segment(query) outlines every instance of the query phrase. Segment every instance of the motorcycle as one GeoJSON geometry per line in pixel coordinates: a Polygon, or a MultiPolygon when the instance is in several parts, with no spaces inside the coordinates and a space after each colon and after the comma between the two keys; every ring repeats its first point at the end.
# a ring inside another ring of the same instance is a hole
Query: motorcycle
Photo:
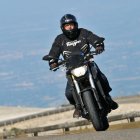
{"type": "MultiPolygon", "coordinates": [[[[96,64],[95,64],[93,59],[96,54],[96,52],[94,51],[92,51],[85,55],[82,53],[77,52],[69,55],[69,56],[66,60],[60,59],[58,61],[58,66],[51,70],[56,70],[60,68],[62,66],[66,68],[66,77],[70,79],[75,91],[73,94],[74,99],[76,103],[76,104],[80,106],[80,110],[83,118],[85,118],[92,122],[93,126],[94,127],[96,131],[103,131],[107,129],[108,129],[109,125],[107,117],[108,114],[111,110],[108,103],[100,81],[98,77],[98,73],[96,64]]],[[[52,59],[57,59],[51,56],[47,55],[43,57],[43,60],[49,61],[52,59]]]]}

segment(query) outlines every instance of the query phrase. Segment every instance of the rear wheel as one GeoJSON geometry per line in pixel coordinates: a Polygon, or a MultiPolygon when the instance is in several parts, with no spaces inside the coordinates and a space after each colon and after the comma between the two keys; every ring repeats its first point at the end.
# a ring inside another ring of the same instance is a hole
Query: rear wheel
{"type": "Polygon", "coordinates": [[[96,131],[101,131],[106,130],[109,126],[108,121],[106,116],[104,117],[101,116],[97,108],[97,104],[96,104],[94,99],[93,99],[91,91],[85,91],[83,94],[83,100],[86,108],[89,114],[90,119],[96,131]]]}

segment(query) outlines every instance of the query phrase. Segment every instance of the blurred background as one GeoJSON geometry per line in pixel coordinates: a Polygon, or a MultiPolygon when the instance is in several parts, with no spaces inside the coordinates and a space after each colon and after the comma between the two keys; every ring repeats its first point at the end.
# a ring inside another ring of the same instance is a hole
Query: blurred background
{"type": "Polygon", "coordinates": [[[56,72],[49,71],[48,62],[42,61],[42,57],[48,53],[56,36],[61,33],[59,21],[63,15],[68,13],[76,15],[80,27],[85,28],[92,31],[96,34],[105,38],[105,52],[95,57],[95,60],[101,70],[107,77],[113,90],[110,94],[115,97],[134,95],[140,94],[140,60],[139,62],[140,54],[140,44],[139,40],[140,36],[140,27],[139,29],[140,21],[140,0],[124,0],[126,1],[118,0],[109,0],[105,1],[97,0],[73,0],[69,1],[61,0],[29,0],[23,0],[25,1],[14,0],[10,1],[6,0],[4,1],[0,1],[0,71],[0,106],[13,106],[36,107],[49,107],[56,106],[68,103],[64,95],[66,83],[65,73],[59,70],[56,72]]]}

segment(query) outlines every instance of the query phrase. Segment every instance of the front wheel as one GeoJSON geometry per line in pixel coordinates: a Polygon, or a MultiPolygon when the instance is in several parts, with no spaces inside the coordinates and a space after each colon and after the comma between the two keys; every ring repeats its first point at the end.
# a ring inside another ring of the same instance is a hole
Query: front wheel
{"type": "Polygon", "coordinates": [[[91,121],[96,131],[101,131],[106,130],[109,126],[108,121],[106,116],[104,117],[101,116],[97,108],[98,108],[94,98],[93,99],[91,91],[87,91],[83,92],[83,99],[84,103],[89,115],[91,121]]]}

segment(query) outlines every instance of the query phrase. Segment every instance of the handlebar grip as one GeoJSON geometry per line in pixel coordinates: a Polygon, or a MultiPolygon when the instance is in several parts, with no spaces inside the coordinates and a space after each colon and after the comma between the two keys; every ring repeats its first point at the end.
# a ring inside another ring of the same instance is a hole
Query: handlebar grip
{"type": "Polygon", "coordinates": [[[58,63],[58,67],[59,66],[65,63],[64,59],[63,61],[59,61],[58,63]]]}

